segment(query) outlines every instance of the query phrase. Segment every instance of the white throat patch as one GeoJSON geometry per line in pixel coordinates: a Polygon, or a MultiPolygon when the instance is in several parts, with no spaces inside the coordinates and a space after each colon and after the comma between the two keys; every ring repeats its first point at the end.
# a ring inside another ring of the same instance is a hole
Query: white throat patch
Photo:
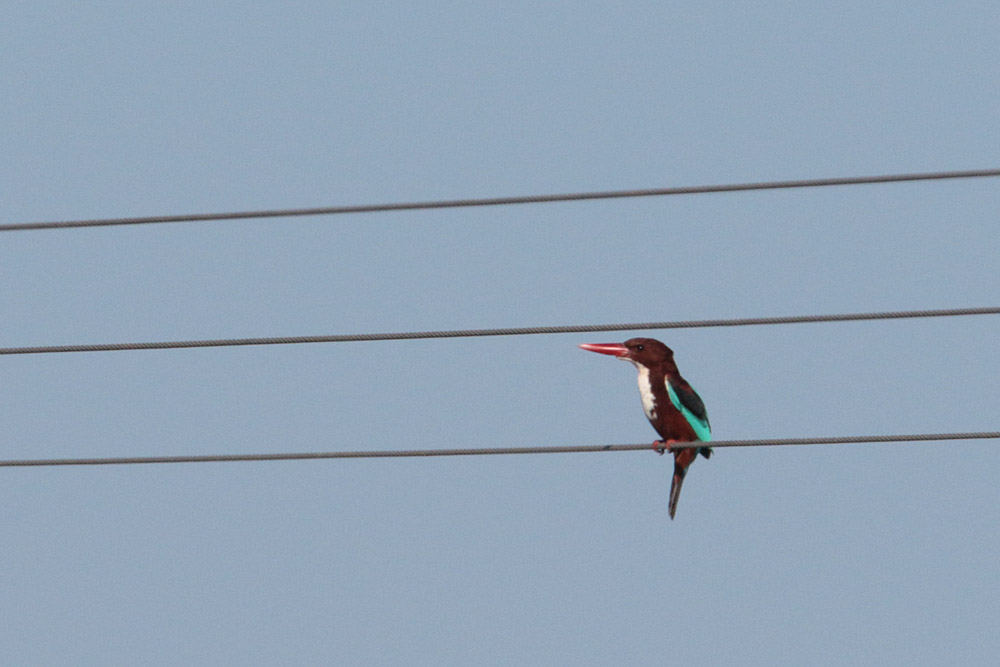
{"type": "Polygon", "coordinates": [[[648,419],[652,421],[656,419],[656,413],[653,393],[651,383],[649,377],[649,369],[639,364],[634,364],[638,371],[638,386],[644,411],[648,419]]]}

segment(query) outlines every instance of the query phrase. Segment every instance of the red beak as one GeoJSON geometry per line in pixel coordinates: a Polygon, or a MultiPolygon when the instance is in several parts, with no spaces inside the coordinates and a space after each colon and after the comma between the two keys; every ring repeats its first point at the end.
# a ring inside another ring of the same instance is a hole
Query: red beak
{"type": "Polygon", "coordinates": [[[578,347],[585,350],[617,357],[621,358],[627,355],[629,351],[625,346],[619,343],[606,343],[602,344],[579,344],[578,347]]]}

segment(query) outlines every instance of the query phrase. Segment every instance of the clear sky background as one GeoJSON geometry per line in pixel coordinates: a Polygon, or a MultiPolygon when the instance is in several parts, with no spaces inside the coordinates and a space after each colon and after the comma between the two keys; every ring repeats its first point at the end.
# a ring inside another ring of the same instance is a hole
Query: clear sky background
{"type": "MultiPolygon", "coordinates": [[[[671,462],[650,453],[19,469],[0,470],[0,663],[12,665],[539,664],[993,664],[1000,651],[1000,447],[991,441],[729,450],[692,466],[674,522],[666,515],[671,462]]],[[[13,2],[0,8],[0,217],[7,223],[1000,167],[1000,9],[989,3],[639,3],[13,2]]],[[[0,346],[691,319],[998,305],[1000,181],[977,180],[398,213],[0,234],[0,346]]],[[[2,459],[652,442],[629,365],[578,350],[576,343],[621,341],[634,333],[2,357],[2,459]]],[[[666,341],[707,404],[717,439],[987,430],[1000,428],[997,317],[647,332],[666,341]]]]}

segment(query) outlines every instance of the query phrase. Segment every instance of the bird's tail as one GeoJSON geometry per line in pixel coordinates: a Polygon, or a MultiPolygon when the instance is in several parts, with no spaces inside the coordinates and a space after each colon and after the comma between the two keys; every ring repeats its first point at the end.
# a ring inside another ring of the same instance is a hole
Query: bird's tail
{"type": "Polygon", "coordinates": [[[675,449],[675,465],[670,492],[668,509],[670,518],[674,518],[684,478],[688,468],[696,457],[698,450],[691,448],[675,449]]]}
{"type": "Polygon", "coordinates": [[[684,477],[686,473],[685,469],[675,464],[675,469],[672,481],[669,500],[669,514],[671,519],[674,518],[684,477]]]}

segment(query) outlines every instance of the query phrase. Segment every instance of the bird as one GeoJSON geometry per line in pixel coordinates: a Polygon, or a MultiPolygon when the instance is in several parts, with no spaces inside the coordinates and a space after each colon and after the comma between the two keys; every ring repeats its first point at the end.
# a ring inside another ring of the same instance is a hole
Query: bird
{"type": "Polygon", "coordinates": [[[692,386],[682,377],[674,360],[674,352],[661,341],[650,338],[633,338],[621,343],[579,344],[582,349],[612,356],[631,362],[638,371],[638,385],[645,415],[662,440],[653,442],[653,449],[662,455],[666,449],[674,455],[674,469],[668,507],[670,518],[674,518],[682,485],[688,468],[699,453],[707,459],[712,455],[711,447],[686,448],[672,448],[672,444],[679,442],[711,441],[711,427],[704,403],[692,386]]]}

